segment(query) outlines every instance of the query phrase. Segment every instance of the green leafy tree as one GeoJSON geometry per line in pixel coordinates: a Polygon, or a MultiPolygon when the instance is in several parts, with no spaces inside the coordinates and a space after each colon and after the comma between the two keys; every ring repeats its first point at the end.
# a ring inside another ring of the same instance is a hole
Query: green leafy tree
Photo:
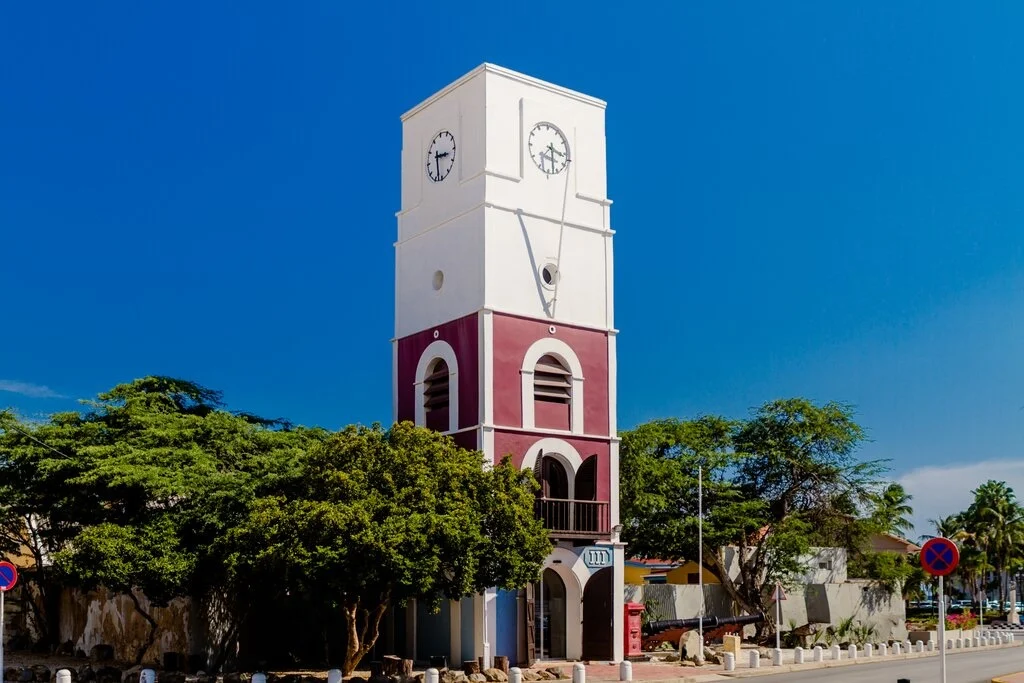
{"type": "Polygon", "coordinates": [[[0,464],[21,483],[27,482],[27,493],[18,500],[19,514],[35,519],[39,549],[35,571],[54,573],[61,583],[87,589],[102,586],[130,597],[140,615],[150,624],[149,640],[138,650],[135,661],[140,662],[157,637],[157,622],[138,599],[138,591],[146,595],[152,605],[159,606],[180,595],[201,600],[224,587],[226,572],[213,547],[236,522],[247,518],[250,504],[260,487],[272,486],[288,476],[306,443],[321,436],[316,430],[286,430],[281,424],[225,411],[218,393],[191,382],[167,377],[147,377],[117,386],[87,404],[86,412],[57,414],[44,424],[8,423],[0,442],[0,464]]]}
{"type": "Polygon", "coordinates": [[[389,428],[351,426],[310,449],[282,493],[269,493],[257,499],[247,521],[231,532],[226,542],[231,582],[235,585],[269,585],[275,581],[294,596],[309,595],[343,613],[347,636],[341,671],[348,676],[377,641],[380,622],[389,605],[406,603],[411,597],[437,607],[443,598],[456,599],[493,587],[516,589],[536,579],[551,542],[534,512],[535,483],[530,473],[517,470],[507,461],[487,469],[480,453],[460,449],[449,437],[404,422],[389,428]]]}
{"type": "Polygon", "coordinates": [[[724,589],[744,612],[763,613],[774,581],[789,583],[804,570],[801,560],[815,544],[854,547],[864,542],[869,526],[851,516],[877,489],[878,462],[858,462],[852,455],[864,436],[848,408],[832,402],[819,406],[800,398],[768,402],[743,422],[712,416],[690,421],[659,419],[621,435],[621,482],[624,537],[633,556],[696,559],[719,579],[724,589]],[[703,467],[705,480],[705,529],[703,549],[697,547],[697,466],[703,467]]]}

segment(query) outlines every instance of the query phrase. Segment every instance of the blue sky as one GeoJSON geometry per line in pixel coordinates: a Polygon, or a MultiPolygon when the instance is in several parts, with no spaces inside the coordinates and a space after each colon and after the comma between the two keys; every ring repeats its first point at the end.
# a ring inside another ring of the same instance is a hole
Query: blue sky
{"type": "Polygon", "coordinates": [[[329,426],[389,419],[395,213],[399,202],[400,113],[486,60],[608,100],[609,189],[615,230],[621,426],[660,416],[713,412],[739,416],[768,398],[793,395],[853,402],[873,439],[863,455],[894,458],[894,473],[913,489],[922,519],[957,507],[977,482],[994,475],[1024,488],[1024,101],[1020,3],[653,3],[632,11],[624,3],[554,3],[67,3],[57,8],[7,4],[0,12],[0,250],[0,287],[6,306],[0,329],[0,402],[31,415],[63,409],[120,381],[151,373],[180,375],[220,389],[234,408],[329,426]]]}

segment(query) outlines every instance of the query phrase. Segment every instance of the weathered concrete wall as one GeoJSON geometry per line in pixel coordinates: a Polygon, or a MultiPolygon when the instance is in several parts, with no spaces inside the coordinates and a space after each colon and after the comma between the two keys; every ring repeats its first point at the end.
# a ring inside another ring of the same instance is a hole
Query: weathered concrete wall
{"type": "MultiPolygon", "coordinates": [[[[801,626],[811,623],[837,626],[841,621],[852,616],[857,622],[875,626],[879,641],[905,638],[907,634],[905,604],[899,592],[890,593],[873,587],[866,581],[852,580],[842,583],[810,584],[786,591],[786,599],[781,604],[781,624],[783,632],[790,630],[792,625],[801,626]]],[[[700,604],[700,587],[695,585],[649,584],[644,586],[626,585],[625,596],[627,601],[644,603],[645,599],[656,603],[656,616],[660,619],[680,619],[697,617],[700,604]]],[[[721,585],[704,585],[705,614],[711,616],[730,616],[737,613],[721,585]]],[[[775,604],[770,599],[766,605],[769,619],[775,620],[775,604]]]]}
{"type": "MultiPolygon", "coordinates": [[[[62,644],[71,641],[75,650],[88,654],[95,645],[103,644],[113,646],[115,658],[120,661],[134,661],[137,650],[145,644],[149,635],[150,625],[136,610],[130,598],[125,595],[111,595],[104,589],[84,593],[78,590],[66,589],[61,595],[60,618],[60,637],[62,644]]],[[[177,598],[166,607],[153,607],[144,595],[136,593],[141,607],[153,617],[158,625],[156,642],[147,651],[143,660],[146,664],[159,662],[165,652],[189,653],[193,651],[192,632],[190,626],[191,601],[177,598]]]]}

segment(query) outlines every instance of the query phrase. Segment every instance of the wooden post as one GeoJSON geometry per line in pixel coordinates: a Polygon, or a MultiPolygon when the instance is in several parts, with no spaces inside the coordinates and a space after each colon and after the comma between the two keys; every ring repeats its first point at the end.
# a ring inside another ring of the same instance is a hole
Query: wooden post
{"type": "Polygon", "coordinates": [[[509,660],[507,656],[494,656],[494,668],[503,671],[507,676],[509,673],[509,660]]]}
{"type": "Polygon", "coordinates": [[[411,678],[413,674],[413,665],[414,663],[412,659],[401,659],[401,670],[400,672],[403,679],[407,678],[411,678]]]}
{"type": "Polygon", "coordinates": [[[481,668],[479,660],[465,660],[463,663],[463,672],[468,676],[475,673],[481,673],[481,668]]]}

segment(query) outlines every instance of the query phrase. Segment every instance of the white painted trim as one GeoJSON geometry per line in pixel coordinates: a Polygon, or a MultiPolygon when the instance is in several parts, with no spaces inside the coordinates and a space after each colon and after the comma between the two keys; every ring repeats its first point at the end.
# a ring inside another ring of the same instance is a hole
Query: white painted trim
{"type": "Polygon", "coordinates": [[[521,371],[521,379],[523,428],[532,430],[535,426],[534,397],[534,368],[541,357],[548,354],[556,356],[568,366],[572,376],[570,432],[574,434],[582,434],[584,430],[584,379],[582,365],[572,348],[562,340],[552,337],[545,337],[534,342],[525,353],[521,371]]]}
{"type": "Polygon", "coordinates": [[[521,468],[533,470],[539,457],[543,454],[557,457],[567,469],[570,481],[570,488],[572,488],[572,481],[583,462],[583,458],[573,446],[564,440],[556,438],[544,438],[531,445],[524,455],[521,468]]]}
{"type": "Polygon", "coordinates": [[[398,418],[399,389],[398,382],[398,360],[399,356],[398,351],[398,344],[397,340],[392,340],[392,422],[397,422],[398,418]]]}
{"type": "Polygon", "coordinates": [[[481,429],[478,441],[481,452],[484,454],[485,460],[489,462],[493,465],[497,463],[499,458],[507,454],[498,455],[495,451],[495,435],[493,430],[487,430],[481,429]]]}
{"type": "MultiPolygon", "coordinates": [[[[396,247],[428,234],[459,218],[482,208],[488,208],[515,214],[544,221],[556,225],[560,225],[560,221],[544,215],[532,213],[519,208],[514,208],[488,201],[483,201],[474,204],[455,215],[447,218],[404,239],[398,239],[391,245],[396,247]]],[[[573,222],[566,220],[565,226],[588,232],[609,236],[613,236],[616,231],[605,227],[596,227],[573,222]]],[[[406,214],[416,210],[417,206],[403,211],[397,212],[395,217],[400,219],[406,214]]],[[[489,176],[495,174],[488,172],[483,173],[489,176]]],[[[401,225],[398,232],[402,234],[401,225]]]]}
{"type": "Polygon", "coordinates": [[[608,430],[610,435],[617,435],[617,336],[613,334],[608,334],[607,339],[608,357],[607,362],[608,384],[607,383],[608,397],[608,430]]]}
{"type": "Polygon", "coordinates": [[[458,383],[458,363],[455,352],[448,342],[438,339],[429,344],[420,356],[415,375],[415,423],[420,426],[425,425],[424,389],[424,381],[431,362],[438,358],[442,359],[447,363],[449,370],[449,432],[458,431],[459,398],[458,383]]]}
{"type": "Polygon", "coordinates": [[[566,593],[566,660],[579,660],[582,656],[583,587],[590,576],[579,555],[564,547],[555,547],[545,561],[543,569],[551,569],[559,575],[565,585],[566,593]],[[562,562],[555,563],[556,559],[562,562]]]}
{"type": "Polygon", "coordinates": [[[595,106],[601,109],[606,109],[606,102],[600,99],[493,64],[485,62],[457,79],[410,109],[400,116],[400,121],[405,121],[434,102],[442,98],[457,88],[483,73],[491,73],[525,85],[540,89],[569,98],[581,103],[595,106]]]}
{"type": "MultiPolygon", "coordinates": [[[[480,427],[485,430],[498,431],[513,433],[534,435],[535,436],[570,437],[591,441],[598,441],[603,443],[616,442],[622,440],[615,436],[604,434],[568,434],[562,430],[556,430],[536,427],[531,429],[527,429],[520,426],[508,425],[485,424],[480,427]]],[[[459,431],[467,431],[465,428],[459,431]]]]}
{"type": "Polygon", "coordinates": [[[613,549],[613,577],[612,581],[613,601],[612,607],[613,623],[612,646],[613,644],[612,658],[614,663],[622,662],[624,655],[624,593],[623,589],[624,583],[624,545],[616,544],[613,549]]]}
{"type": "Polygon", "coordinates": [[[479,315],[481,322],[481,339],[479,344],[481,363],[480,375],[481,401],[480,422],[485,423],[493,422],[494,399],[494,324],[493,311],[483,310],[479,315]]]}
{"type": "Polygon", "coordinates": [[[609,466],[610,470],[609,485],[609,517],[610,527],[613,528],[620,523],[619,515],[620,501],[620,484],[619,469],[620,465],[619,450],[619,444],[617,440],[609,445],[609,466]]]}
{"type": "Polygon", "coordinates": [[[610,235],[604,240],[605,248],[605,284],[606,288],[605,301],[605,322],[610,327],[614,327],[614,269],[613,248],[612,239],[610,235]]]}

